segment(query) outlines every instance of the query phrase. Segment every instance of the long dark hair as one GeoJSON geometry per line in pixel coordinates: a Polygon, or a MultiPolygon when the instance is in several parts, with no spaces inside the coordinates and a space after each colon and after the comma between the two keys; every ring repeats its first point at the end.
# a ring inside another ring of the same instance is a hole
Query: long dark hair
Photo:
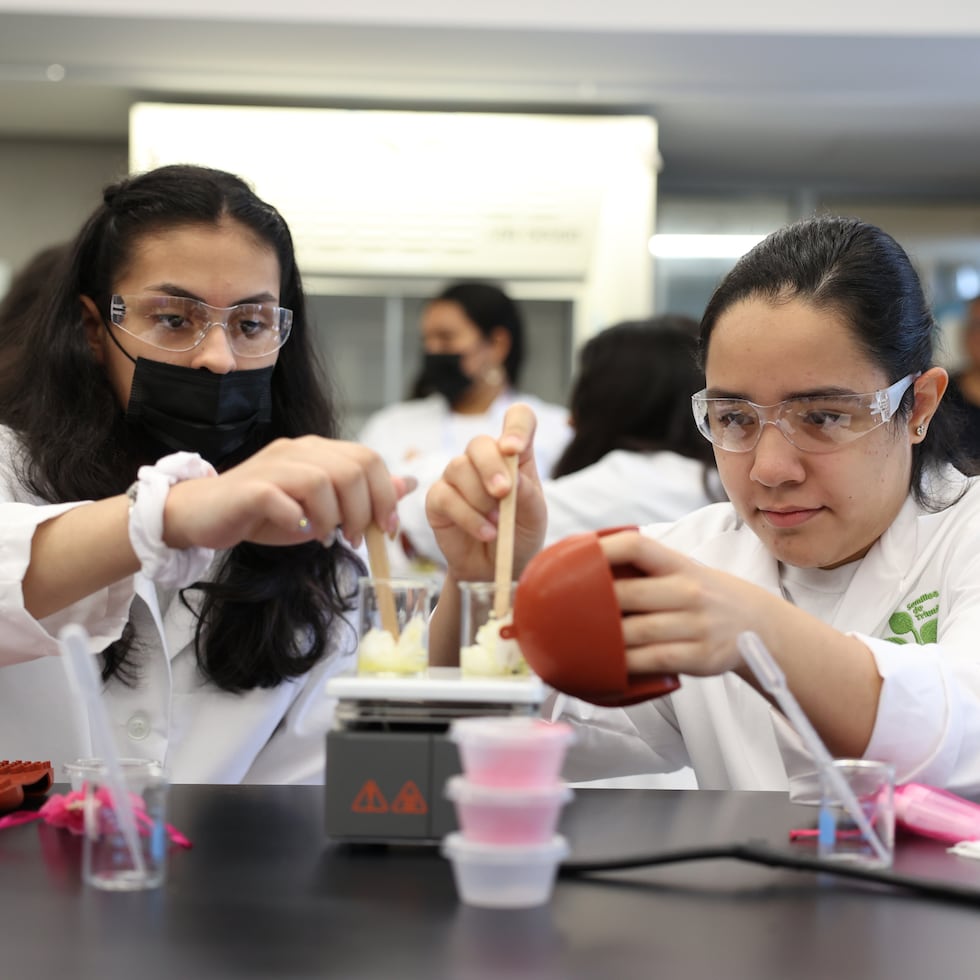
{"type": "Polygon", "coordinates": [[[69,254],[70,243],[66,242],[44,247],[33,255],[28,260],[12,277],[7,291],[0,302],[0,348],[6,349],[10,346],[19,346],[23,341],[25,332],[30,329],[39,309],[48,299],[62,275],[61,270],[69,254]]]}
{"type": "Polygon", "coordinates": [[[580,350],[578,372],[569,398],[574,434],[552,472],[552,477],[561,477],[595,463],[612,450],[620,449],[638,452],[671,451],[714,467],[714,456],[710,445],[698,431],[691,410],[690,396],[704,387],[703,374],[697,363],[696,320],[678,315],[668,315],[616,324],[591,337],[580,350]]]}
{"type": "MultiPolygon", "coordinates": [[[[166,229],[234,219],[275,251],[281,272],[280,305],[293,311],[292,335],[280,351],[272,379],[273,419],[265,441],[311,433],[334,438],[338,429],[329,388],[311,342],[305,299],[288,226],[274,208],[260,200],[243,180],[222,171],[179,164],[119,180],[105,189],[102,202],[78,233],[50,299],[17,348],[14,367],[0,379],[0,421],[16,431],[25,450],[20,478],[26,488],[44,500],[55,502],[100,499],[120,493],[132,482],[145,453],[125,423],[124,412],[86,341],[80,296],[89,295],[102,306],[143,236],[166,229]]],[[[234,692],[272,686],[306,672],[327,653],[330,628],[351,605],[354,579],[364,568],[356,556],[339,543],[327,549],[315,542],[294,547],[275,548],[243,543],[226,552],[213,580],[189,587],[203,593],[194,643],[200,669],[217,687],[234,692]]],[[[139,672],[131,624],[104,653],[103,676],[131,679],[139,672]]]]}
{"type": "MultiPolygon", "coordinates": [[[[905,250],[882,229],[854,218],[822,216],[802,220],[770,235],[740,259],[711,296],[700,325],[700,353],[705,360],[712,332],[723,312],[747,298],[760,297],[773,303],[799,299],[818,309],[835,312],[843,318],[860,347],[884,370],[891,382],[932,367],[938,327],[926,301],[918,274],[905,250]]],[[[928,476],[948,462],[965,473],[975,472],[960,450],[956,435],[961,416],[947,399],[943,399],[931,419],[924,439],[912,447],[911,491],[921,506],[938,510],[950,503],[948,496],[932,492],[928,476]]],[[[907,420],[914,404],[914,392],[910,386],[895,417],[907,420]]]]}

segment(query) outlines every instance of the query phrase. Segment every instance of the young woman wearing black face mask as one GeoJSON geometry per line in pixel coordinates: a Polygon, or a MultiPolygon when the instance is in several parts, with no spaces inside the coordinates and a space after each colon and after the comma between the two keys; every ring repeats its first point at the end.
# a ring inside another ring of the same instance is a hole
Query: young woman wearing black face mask
{"type": "Polygon", "coordinates": [[[470,439],[479,434],[498,432],[507,408],[518,401],[532,405],[539,423],[534,453],[539,472],[547,477],[571,436],[567,409],[519,391],[517,386],[524,355],[524,325],[517,304],[497,286],[486,282],[459,282],[449,286],[424,306],[420,322],[423,357],[420,371],[411,385],[410,400],[386,407],[371,416],[357,438],[380,453],[389,467],[416,475],[423,487],[439,477],[449,459],[463,451],[470,439]]]}
{"type": "Polygon", "coordinates": [[[163,760],[176,781],[306,781],[322,779],[330,705],[323,700],[323,678],[351,664],[356,638],[348,619],[361,562],[335,531],[357,546],[369,523],[392,529],[397,499],[411,482],[392,477],[378,456],[361,445],[337,441],[334,413],[310,345],[304,299],[290,235],[281,217],[235,176],[203,167],[164,167],[114,184],[74,241],[69,259],[32,327],[0,360],[0,542],[5,587],[0,594],[0,743],[11,757],[51,759],[56,765],[85,751],[85,724],[64,680],[55,637],[64,622],[80,622],[87,630],[105,682],[105,699],[122,754],[163,760]]]}
{"type": "Polygon", "coordinates": [[[267,303],[240,305],[220,311],[187,297],[114,297],[109,318],[97,315],[109,338],[135,366],[125,417],[132,433],[138,433],[151,445],[155,442],[161,451],[191,449],[220,469],[264,444],[272,418],[272,380],[274,365],[220,373],[158,361],[150,357],[133,358],[109,323],[132,336],[171,354],[195,348],[212,328],[225,329],[235,359],[266,357],[272,344],[288,339],[292,312],[267,303]]]}

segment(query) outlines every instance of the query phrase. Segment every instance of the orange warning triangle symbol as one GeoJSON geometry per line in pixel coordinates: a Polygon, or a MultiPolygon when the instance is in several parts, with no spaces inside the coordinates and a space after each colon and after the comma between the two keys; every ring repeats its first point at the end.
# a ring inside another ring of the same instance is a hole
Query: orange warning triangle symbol
{"type": "Polygon", "coordinates": [[[417,785],[414,781],[409,780],[400,789],[391,806],[392,812],[407,814],[426,814],[428,810],[426,801],[417,785]]]}
{"type": "Polygon", "coordinates": [[[362,813],[383,813],[389,810],[387,801],[375,780],[369,778],[358,792],[351,805],[351,811],[362,813]]]}

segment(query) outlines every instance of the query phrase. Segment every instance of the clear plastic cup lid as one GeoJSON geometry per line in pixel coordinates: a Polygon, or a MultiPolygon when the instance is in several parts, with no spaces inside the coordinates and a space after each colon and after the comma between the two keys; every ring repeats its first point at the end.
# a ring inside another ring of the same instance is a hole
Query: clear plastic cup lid
{"type": "Polygon", "coordinates": [[[448,778],[444,793],[449,799],[457,802],[519,807],[554,802],[565,804],[573,797],[573,791],[566,783],[557,782],[539,786],[524,786],[514,787],[480,784],[469,781],[463,776],[458,775],[448,778]]]}
{"type": "Polygon", "coordinates": [[[539,740],[557,740],[563,742],[570,742],[575,734],[572,728],[567,722],[549,722],[539,717],[519,716],[507,716],[497,717],[488,716],[457,719],[450,724],[449,738],[457,742],[468,739],[477,739],[501,743],[512,742],[525,742],[530,739],[539,740]]]}
{"type": "Polygon", "coordinates": [[[524,865],[536,863],[557,863],[567,856],[569,849],[567,840],[563,835],[555,834],[547,842],[532,844],[509,844],[485,843],[471,840],[458,831],[446,836],[441,847],[443,855],[454,860],[503,865],[524,865]]]}

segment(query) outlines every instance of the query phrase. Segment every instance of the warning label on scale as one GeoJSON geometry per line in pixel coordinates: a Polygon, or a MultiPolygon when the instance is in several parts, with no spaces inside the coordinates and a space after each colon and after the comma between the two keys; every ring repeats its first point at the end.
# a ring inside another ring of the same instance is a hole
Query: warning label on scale
{"type": "Polygon", "coordinates": [[[408,815],[423,815],[429,812],[427,803],[421,791],[415,782],[411,780],[405,782],[390,804],[375,779],[368,779],[361,787],[351,803],[351,811],[363,814],[379,814],[389,812],[408,815]]]}

